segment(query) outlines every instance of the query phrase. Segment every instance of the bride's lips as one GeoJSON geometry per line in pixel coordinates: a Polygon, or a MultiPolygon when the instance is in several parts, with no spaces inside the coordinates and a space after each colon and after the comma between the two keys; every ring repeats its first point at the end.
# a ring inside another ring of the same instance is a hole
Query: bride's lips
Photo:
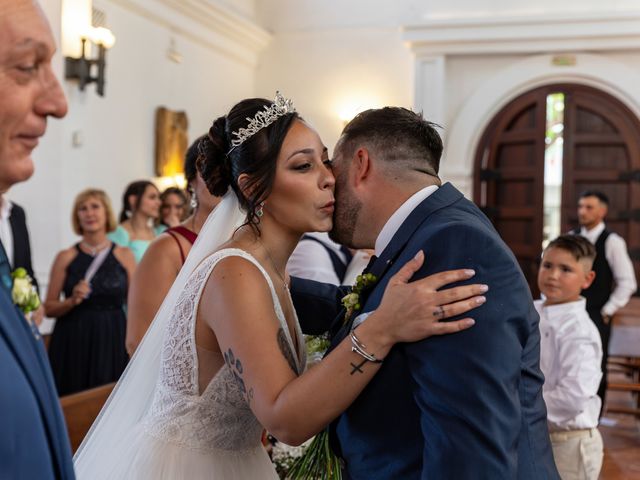
{"type": "Polygon", "coordinates": [[[327,213],[333,213],[334,209],[335,201],[332,200],[319,209],[327,213]]]}

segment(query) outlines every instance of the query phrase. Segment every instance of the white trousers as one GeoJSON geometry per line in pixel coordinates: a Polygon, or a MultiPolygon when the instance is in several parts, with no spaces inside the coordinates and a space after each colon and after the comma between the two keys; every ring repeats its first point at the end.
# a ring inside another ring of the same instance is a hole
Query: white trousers
{"type": "Polygon", "coordinates": [[[558,470],[562,480],[597,480],[603,463],[603,443],[601,435],[597,428],[562,432],[554,432],[550,434],[554,458],[558,470]]]}

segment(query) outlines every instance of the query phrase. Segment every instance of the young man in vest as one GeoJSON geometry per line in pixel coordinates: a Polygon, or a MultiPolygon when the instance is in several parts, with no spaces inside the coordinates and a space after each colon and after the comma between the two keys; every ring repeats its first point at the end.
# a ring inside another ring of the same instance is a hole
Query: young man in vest
{"type": "Polygon", "coordinates": [[[598,394],[604,404],[607,381],[608,344],[611,328],[610,320],[618,309],[626,305],[630,297],[635,293],[637,286],[632,262],[629,256],[624,239],[615,233],[607,229],[604,222],[608,209],[608,197],[600,191],[590,190],[581,194],[578,204],[578,219],[581,227],[572,232],[586,237],[596,248],[596,256],[593,268],[596,274],[595,279],[589,288],[581,292],[587,301],[587,312],[597,327],[601,336],[603,352],[602,361],[602,368],[603,374],[598,394]]]}

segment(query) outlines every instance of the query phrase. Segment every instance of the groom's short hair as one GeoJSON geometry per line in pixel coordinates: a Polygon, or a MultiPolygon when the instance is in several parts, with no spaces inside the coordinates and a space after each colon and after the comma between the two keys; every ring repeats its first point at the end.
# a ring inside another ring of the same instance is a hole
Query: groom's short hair
{"type": "Polygon", "coordinates": [[[381,159],[391,165],[405,166],[415,169],[425,170],[432,175],[438,175],[439,165],[443,149],[443,142],[436,129],[440,126],[428,121],[420,114],[401,107],[385,107],[378,109],[371,109],[360,113],[345,126],[341,136],[343,154],[351,154],[358,146],[365,146],[376,153],[381,159]]]}

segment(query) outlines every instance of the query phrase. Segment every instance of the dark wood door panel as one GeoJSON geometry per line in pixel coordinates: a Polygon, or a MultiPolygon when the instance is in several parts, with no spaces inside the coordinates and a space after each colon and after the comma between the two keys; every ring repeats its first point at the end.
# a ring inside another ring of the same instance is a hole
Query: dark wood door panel
{"type": "Polygon", "coordinates": [[[544,169],[546,114],[546,99],[549,94],[560,92],[565,94],[562,201],[561,220],[563,232],[577,225],[576,211],[578,198],[581,192],[588,189],[599,189],[609,196],[611,202],[607,225],[625,238],[634,260],[636,275],[640,275],[640,122],[626,106],[610,95],[586,86],[559,84],[544,87],[531,91],[515,99],[503,108],[489,124],[481,138],[476,156],[474,179],[474,200],[488,214],[501,236],[513,251],[535,295],[538,294],[536,280],[543,235],[544,169]]]}

